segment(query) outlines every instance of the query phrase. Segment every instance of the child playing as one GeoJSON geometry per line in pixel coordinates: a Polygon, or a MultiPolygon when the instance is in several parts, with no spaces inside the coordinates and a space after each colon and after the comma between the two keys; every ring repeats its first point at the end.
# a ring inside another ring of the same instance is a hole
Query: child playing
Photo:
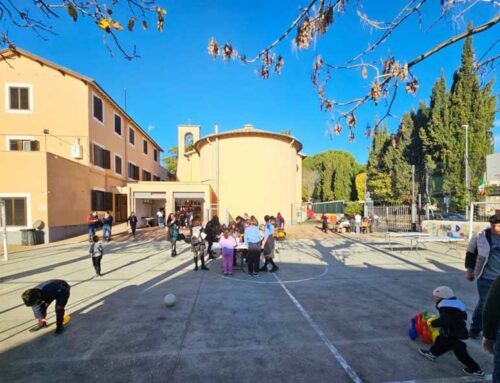
{"type": "Polygon", "coordinates": [[[202,226],[200,217],[197,216],[193,218],[191,232],[191,247],[193,254],[195,265],[194,271],[198,271],[198,258],[202,259],[201,260],[201,270],[210,270],[205,266],[204,253],[205,249],[205,245],[204,236],[206,236],[203,231],[203,227],[202,226]]]}
{"type": "Polygon", "coordinates": [[[103,254],[103,250],[102,245],[101,243],[98,243],[99,239],[98,235],[94,235],[92,239],[92,244],[90,245],[89,252],[92,258],[92,262],[95,270],[96,272],[96,277],[100,277],[102,275],[101,272],[101,262],[103,254]]]}
{"type": "Polygon", "coordinates": [[[466,326],[467,316],[464,303],[456,298],[452,289],[446,286],[441,286],[433,290],[433,297],[440,316],[436,319],[428,322],[431,326],[440,329],[440,334],[436,339],[434,344],[429,350],[419,349],[420,354],[433,361],[441,355],[453,349],[455,356],[466,366],[462,369],[467,375],[484,376],[484,373],[479,366],[470,356],[467,351],[466,345],[461,339],[468,339],[468,332],[466,326]]]}
{"type": "Polygon", "coordinates": [[[264,237],[261,246],[265,260],[264,266],[260,268],[260,271],[267,272],[268,270],[268,264],[271,264],[272,266],[271,272],[275,272],[279,269],[274,262],[273,257],[274,259],[274,250],[275,246],[274,237],[274,226],[270,217],[267,214],[264,218],[265,222],[266,222],[265,227],[264,237]]]}
{"type": "Polygon", "coordinates": [[[22,295],[22,299],[25,305],[32,308],[35,317],[38,321],[37,325],[29,330],[30,332],[34,332],[46,327],[47,327],[47,322],[46,318],[47,314],[47,309],[51,302],[55,300],[56,322],[56,329],[55,333],[58,335],[64,331],[63,319],[64,320],[65,307],[68,301],[70,294],[70,286],[66,281],[54,279],[44,282],[33,288],[24,291],[22,295]]]}
{"type": "Polygon", "coordinates": [[[219,245],[221,249],[222,257],[223,271],[224,275],[232,275],[233,262],[234,250],[237,244],[235,238],[231,235],[230,230],[226,228],[223,232],[223,236],[219,239],[219,245]]]}

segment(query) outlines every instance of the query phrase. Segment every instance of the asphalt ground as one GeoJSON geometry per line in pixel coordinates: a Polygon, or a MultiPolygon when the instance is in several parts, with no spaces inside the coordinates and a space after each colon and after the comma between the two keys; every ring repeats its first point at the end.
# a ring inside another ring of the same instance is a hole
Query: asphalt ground
{"type": "MultiPolygon", "coordinates": [[[[449,353],[432,362],[417,354],[418,347],[426,347],[420,340],[411,341],[408,336],[410,318],[423,308],[435,313],[431,290],[440,285],[449,285],[465,303],[470,317],[477,298],[476,284],[465,281],[463,274],[463,255],[447,249],[446,245],[432,244],[424,251],[415,252],[405,243],[395,245],[393,252],[382,238],[374,236],[323,234],[318,230],[313,239],[284,241],[276,258],[280,271],[252,277],[236,268],[233,276],[223,277],[220,257],[209,263],[210,271],[194,271],[189,245],[179,244],[177,258],[170,257],[169,243],[153,236],[106,244],[102,265],[104,277],[95,278],[86,244],[68,244],[13,254],[9,261],[0,263],[0,382],[331,382],[470,382],[491,380],[491,375],[484,379],[466,376],[454,355],[449,353]],[[54,336],[54,304],[49,307],[49,327],[36,333],[27,332],[35,323],[31,309],[23,306],[20,296],[25,289],[52,278],[66,279],[72,287],[67,309],[72,319],[61,336],[54,336]],[[169,292],[177,296],[176,306],[167,309],[162,299],[169,292]]],[[[467,340],[468,350],[488,375],[492,373],[492,357],[483,351],[478,340],[467,340]]]]}

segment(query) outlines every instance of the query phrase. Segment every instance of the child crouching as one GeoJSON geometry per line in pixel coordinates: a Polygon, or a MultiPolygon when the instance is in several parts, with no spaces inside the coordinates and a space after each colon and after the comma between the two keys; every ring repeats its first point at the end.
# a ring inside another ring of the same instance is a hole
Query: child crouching
{"type": "Polygon", "coordinates": [[[476,362],[468,354],[466,345],[461,339],[468,339],[468,332],[466,326],[467,316],[464,303],[456,298],[452,289],[446,286],[441,286],[433,290],[433,298],[440,316],[436,319],[428,322],[431,326],[440,329],[440,334],[436,339],[434,344],[429,350],[419,349],[420,354],[433,361],[442,354],[452,350],[459,361],[465,365],[463,371],[469,375],[480,376],[484,376],[484,373],[476,362]]]}

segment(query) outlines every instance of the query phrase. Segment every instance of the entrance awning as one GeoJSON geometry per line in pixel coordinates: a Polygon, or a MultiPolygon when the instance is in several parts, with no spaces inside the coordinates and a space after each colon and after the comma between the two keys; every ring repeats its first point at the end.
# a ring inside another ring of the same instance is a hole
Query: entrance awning
{"type": "Polygon", "coordinates": [[[201,192],[175,192],[173,193],[174,199],[205,199],[205,193],[201,192]]]}
{"type": "Polygon", "coordinates": [[[135,199],[166,199],[166,193],[162,192],[134,192],[133,195],[135,199]]]}

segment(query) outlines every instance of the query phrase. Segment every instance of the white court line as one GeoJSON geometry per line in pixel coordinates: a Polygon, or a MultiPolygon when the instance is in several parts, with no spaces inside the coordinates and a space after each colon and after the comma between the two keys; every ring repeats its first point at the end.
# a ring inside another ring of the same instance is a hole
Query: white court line
{"type": "Polygon", "coordinates": [[[399,381],[387,382],[390,383],[467,383],[480,382],[491,381],[492,375],[490,374],[483,377],[471,376],[451,377],[447,378],[423,379],[399,381]]]}
{"type": "Polygon", "coordinates": [[[327,274],[330,268],[326,267],[325,268],[325,269],[321,274],[307,278],[303,279],[282,281],[278,279],[278,281],[258,281],[254,279],[245,279],[237,278],[229,276],[223,276],[223,278],[234,281],[251,283],[260,284],[279,284],[300,283],[317,279],[321,278],[327,274]]]}
{"type": "Polygon", "coordinates": [[[298,309],[309,324],[327,347],[344,370],[354,383],[363,383],[359,376],[358,376],[332,343],[326,336],[320,328],[314,321],[309,314],[288,289],[274,272],[273,275],[298,309]]]}

